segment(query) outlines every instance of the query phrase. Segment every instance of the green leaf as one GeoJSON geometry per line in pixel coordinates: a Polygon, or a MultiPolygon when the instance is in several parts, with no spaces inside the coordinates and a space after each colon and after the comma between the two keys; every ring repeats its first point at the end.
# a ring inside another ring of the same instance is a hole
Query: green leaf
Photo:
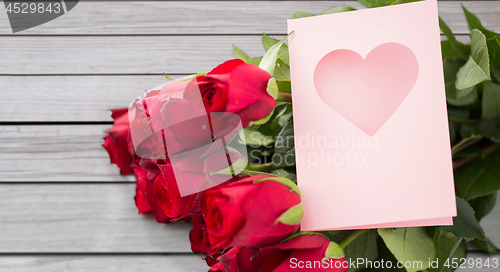
{"type": "Polygon", "coordinates": [[[500,117],[500,85],[492,82],[485,82],[483,86],[482,110],[481,119],[496,119],[500,117]]]}
{"type": "Polygon", "coordinates": [[[436,255],[436,249],[434,245],[433,240],[423,227],[416,227],[414,228],[400,228],[378,229],[378,233],[383,239],[387,247],[393,254],[397,260],[404,263],[408,261],[413,264],[420,262],[419,264],[405,269],[409,272],[414,272],[424,270],[428,268],[429,259],[433,260],[436,255]],[[421,267],[417,266],[421,265],[421,267]]]}
{"type": "Polygon", "coordinates": [[[291,93],[291,81],[289,80],[281,80],[277,81],[279,92],[286,93],[291,93]]]}
{"type": "Polygon", "coordinates": [[[485,252],[492,255],[500,255],[500,249],[496,246],[488,239],[484,241],[482,240],[474,240],[473,243],[474,245],[484,252],[485,252]]]}
{"type": "Polygon", "coordinates": [[[276,63],[276,65],[274,69],[273,76],[278,81],[290,81],[290,69],[289,65],[284,62],[280,59],[278,59],[276,63]]]}
{"type": "Polygon", "coordinates": [[[492,211],[495,206],[497,197],[497,193],[493,193],[488,195],[487,195],[470,200],[469,203],[475,212],[475,217],[478,222],[492,211]]]}
{"type": "MultiPolygon", "coordinates": [[[[262,41],[263,45],[266,51],[266,52],[270,50],[275,45],[280,43],[280,41],[276,39],[269,37],[264,33],[263,32],[262,41]]],[[[279,49],[278,58],[288,65],[289,65],[289,59],[288,46],[282,42],[282,44],[280,48],[279,49]]],[[[291,34],[288,34],[282,41],[286,40],[286,38],[291,34]]]]}
{"type": "Polygon", "coordinates": [[[456,137],[456,129],[454,124],[450,119],[449,122],[449,127],[450,141],[452,145],[455,143],[456,137]]]}
{"type": "MultiPolygon", "coordinates": [[[[344,248],[345,255],[345,259],[349,262],[351,260],[356,260],[359,258],[370,261],[375,261],[378,257],[378,251],[377,242],[378,234],[376,230],[367,230],[344,248]]],[[[365,264],[350,268],[348,272],[355,272],[360,271],[366,267],[366,262],[365,264]]]]}
{"type": "Polygon", "coordinates": [[[377,261],[382,262],[388,263],[388,262],[392,263],[393,265],[391,268],[387,268],[387,266],[386,266],[379,268],[374,268],[374,267],[363,270],[363,272],[405,272],[407,271],[403,268],[398,268],[398,267],[394,265],[397,263],[397,260],[387,247],[381,237],[380,236],[377,240],[377,244],[379,259],[378,257],[377,261]]]}
{"type": "Polygon", "coordinates": [[[314,16],[316,15],[308,13],[297,11],[293,11],[291,19],[295,19],[309,17],[314,16]]]}
{"type": "Polygon", "coordinates": [[[482,151],[478,145],[474,145],[470,146],[461,150],[452,157],[455,158],[461,158],[474,157],[479,156],[484,157],[485,155],[482,151]]]}
{"type": "Polygon", "coordinates": [[[451,30],[443,20],[439,17],[439,26],[444,35],[447,37],[450,45],[457,55],[464,60],[467,60],[470,54],[470,46],[465,45],[457,41],[456,38],[451,30]]]}
{"type": "Polygon", "coordinates": [[[218,174],[225,175],[235,175],[240,173],[245,169],[248,164],[244,159],[238,159],[238,160],[232,163],[232,165],[228,166],[228,167],[216,172],[210,172],[210,175],[214,175],[218,174]]]}
{"type": "Polygon", "coordinates": [[[420,1],[422,0],[359,0],[357,1],[369,8],[372,8],[385,6],[394,5],[407,3],[420,1]]]}
{"type": "Polygon", "coordinates": [[[462,137],[469,137],[472,135],[480,135],[493,141],[500,144],[500,122],[493,120],[481,120],[472,124],[466,123],[461,125],[460,133],[462,137]]]}
{"type": "Polygon", "coordinates": [[[276,225],[279,221],[280,222],[287,225],[295,225],[299,224],[303,216],[303,208],[302,204],[298,204],[290,208],[278,217],[275,223],[276,225]]]}
{"type": "Polygon", "coordinates": [[[332,241],[331,241],[327,248],[325,252],[324,258],[333,258],[338,259],[344,257],[344,252],[342,248],[336,243],[332,241]]]}
{"type": "Polygon", "coordinates": [[[268,82],[266,90],[269,95],[275,99],[277,99],[278,95],[278,87],[276,83],[276,79],[274,78],[270,78],[268,82]]]}
{"type": "Polygon", "coordinates": [[[289,120],[287,124],[283,128],[276,138],[275,148],[274,150],[275,152],[272,158],[273,163],[276,167],[280,167],[295,166],[295,156],[294,139],[293,120],[289,120]]]}
{"type": "Polygon", "coordinates": [[[249,60],[249,57],[245,54],[237,47],[233,44],[232,46],[233,48],[233,52],[236,58],[243,59],[241,60],[245,61],[249,60]]]}
{"type": "Polygon", "coordinates": [[[446,95],[447,101],[450,105],[457,106],[462,106],[469,105],[473,103],[478,100],[478,95],[476,87],[469,92],[468,93],[464,91],[461,92],[457,90],[455,86],[456,80],[456,76],[459,70],[465,63],[462,59],[444,59],[443,63],[446,95]],[[460,93],[462,95],[457,95],[460,93]]]}
{"type": "Polygon", "coordinates": [[[437,258],[433,261],[437,260],[438,266],[437,268],[430,268],[426,271],[431,272],[450,272],[454,270],[453,268],[444,266],[446,260],[450,259],[455,255],[466,255],[466,248],[460,246],[465,239],[455,236],[453,233],[441,230],[436,230],[434,234],[433,240],[436,247],[437,253],[437,258]]]}
{"type": "Polygon", "coordinates": [[[255,58],[251,58],[245,61],[247,63],[252,64],[258,66],[259,66],[259,65],[261,62],[263,58],[264,57],[253,57],[255,58]]]}
{"type": "Polygon", "coordinates": [[[457,144],[452,147],[452,155],[454,155],[465,148],[479,141],[482,137],[479,135],[471,135],[470,137],[464,138],[457,144]]]}
{"type": "Polygon", "coordinates": [[[479,19],[473,14],[469,12],[466,8],[462,6],[471,32],[474,29],[478,29],[486,36],[489,55],[491,62],[492,66],[497,67],[495,68],[500,68],[500,37],[497,33],[488,30],[483,27],[479,19]]]}
{"type": "Polygon", "coordinates": [[[245,139],[245,143],[246,145],[257,146],[267,146],[272,145],[275,141],[274,137],[267,136],[256,130],[251,129],[247,127],[239,131],[240,134],[243,134],[243,138],[245,139]]]}
{"type": "Polygon", "coordinates": [[[454,50],[452,45],[450,41],[448,40],[443,40],[442,42],[441,40],[442,58],[445,59],[452,59],[457,58],[459,57],[458,53],[454,50]]]}
{"type": "Polygon", "coordinates": [[[328,9],[320,14],[322,15],[331,14],[345,12],[349,11],[353,11],[357,10],[346,5],[341,5],[343,6],[339,6],[328,9]]]}
{"type": "Polygon", "coordinates": [[[266,178],[255,180],[254,183],[257,183],[271,180],[279,182],[289,187],[291,190],[292,191],[296,193],[300,196],[300,192],[296,184],[292,181],[286,178],[282,177],[266,177],[266,178]]]}
{"type": "Polygon", "coordinates": [[[500,189],[500,150],[499,150],[482,158],[477,158],[456,171],[455,174],[455,187],[457,196],[463,198],[467,201],[474,198],[491,194],[500,189]]]}
{"type": "Polygon", "coordinates": [[[453,226],[440,226],[436,229],[447,231],[452,233],[456,235],[457,237],[473,239],[477,238],[480,239],[486,239],[485,235],[483,230],[477,221],[474,215],[474,211],[470,205],[463,199],[459,197],[456,198],[457,206],[457,216],[453,218],[453,226]]]}
{"type": "Polygon", "coordinates": [[[486,38],[483,33],[476,29],[471,31],[471,54],[465,65],[461,67],[457,74],[457,80],[455,85],[458,90],[465,90],[471,88],[476,85],[484,81],[491,80],[490,73],[490,68],[488,50],[486,43],[486,38]]]}
{"type": "MultiPolygon", "coordinates": [[[[283,40],[275,44],[270,48],[269,49],[263,57],[260,64],[259,65],[260,68],[266,71],[270,74],[273,75],[275,66],[279,55],[278,56],[281,47],[284,43],[284,40],[292,33],[289,33],[283,40]]],[[[266,35],[264,34],[263,38],[266,35]]]]}
{"type": "MultiPolygon", "coordinates": [[[[291,104],[285,102],[277,101],[271,117],[269,121],[261,125],[257,128],[258,131],[265,135],[270,136],[274,138],[278,135],[282,128],[284,124],[280,124],[281,117],[288,112],[291,111],[291,104]]],[[[274,144],[273,147],[274,149],[274,144]]]]}

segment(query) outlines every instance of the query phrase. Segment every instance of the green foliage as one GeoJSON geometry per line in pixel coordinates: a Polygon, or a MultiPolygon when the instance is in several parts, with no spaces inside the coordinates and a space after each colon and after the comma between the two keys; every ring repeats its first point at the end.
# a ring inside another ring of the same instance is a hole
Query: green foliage
{"type": "MultiPolygon", "coordinates": [[[[454,54],[455,54],[461,58],[465,60],[467,59],[470,54],[470,46],[465,45],[457,41],[451,30],[444,21],[440,18],[439,19],[439,25],[441,30],[448,40],[449,46],[450,47],[455,51],[454,54]]],[[[447,52],[447,55],[453,54],[452,52],[447,52]]]]}
{"type": "Polygon", "coordinates": [[[437,252],[436,259],[438,262],[438,268],[430,268],[426,271],[431,272],[450,272],[456,270],[450,267],[445,267],[446,260],[454,258],[465,258],[467,253],[464,239],[456,236],[453,233],[442,230],[436,230],[434,234],[433,240],[436,247],[437,252]]]}
{"type": "Polygon", "coordinates": [[[462,91],[469,90],[478,84],[484,81],[491,80],[490,74],[490,70],[488,50],[486,43],[486,38],[483,33],[476,29],[471,31],[471,54],[465,65],[461,67],[457,74],[457,79],[455,85],[457,89],[462,91]]]}
{"type": "Polygon", "coordinates": [[[473,14],[469,12],[466,8],[462,6],[467,20],[468,25],[470,30],[478,29],[480,31],[486,36],[488,49],[489,54],[492,65],[494,68],[499,69],[500,67],[500,36],[494,32],[488,30],[483,27],[479,19],[473,14]]]}
{"type": "MultiPolygon", "coordinates": [[[[377,243],[378,234],[376,230],[368,230],[362,234],[358,237],[346,247],[344,249],[345,257],[348,262],[351,260],[355,260],[360,257],[369,261],[374,261],[379,257],[377,243]]],[[[350,268],[349,271],[354,272],[360,271],[366,267],[366,263],[355,268],[350,268]]]]}
{"type": "Polygon", "coordinates": [[[359,0],[357,1],[369,8],[372,8],[385,6],[394,5],[407,3],[420,1],[422,0],[359,0]]]}
{"type": "Polygon", "coordinates": [[[457,206],[457,216],[453,218],[453,226],[442,226],[438,227],[438,230],[450,232],[461,238],[475,239],[476,238],[484,240],[486,238],[483,230],[477,221],[472,208],[464,199],[458,197],[456,198],[457,206]]]}
{"type": "Polygon", "coordinates": [[[248,59],[250,58],[237,47],[233,44],[233,52],[236,58],[242,59],[244,61],[250,60],[248,59]]]}
{"type": "Polygon", "coordinates": [[[495,206],[497,198],[497,193],[493,193],[488,195],[478,197],[469,201],[469,203],[475,212],[475,217],[478,222],[492,211],[495,206]]]}
{"type": "MultiPolygon", "coordinates": [[[[322,15],[331,14],[343,12],[352,11],[357,10],[355,9],[345,5],[341,6],[333,7],[331,8],[326,10],[320,14],[318,15],[322,15]]],[[[314,14],[297,11],[293,11],[291,19],[295,19],[308,17],[315,16],[314,14]]]]}
{"type": "Polygon", "coordinates": [[[484,252],[493,255],[500,255],[500,249],[493,244],[489,239],[485,240],[474,240],[473,243],[475,246],[484,252]]]}
{"type": "Polygon", "coordinates": [[[295,225],[299,224],[302,218],[304,213],[302,204],[298,204],[290,208],[278,217],[276,221],[287,225],[295,225]]]}
{"type": "Polygon", "coordinates": [[[273,156],[273,163],[275,167],[280,167],[295,166],[295,158],[294,137],[293,124],[293,120],[290,120],[283,128],[279,134],[276,140],[274,149],[275,153],[273,156]]]}
{"type": "MultiPolygon", "coordinates": [[[[274,70],[276,63],[279,57],[284,63],[285,61],[288,65],[288,48],[284,42],[291,34],[290,32],[284,39],[275,43],[270,47],[268,49],[266,48],[266,52],[261,61],[259,65],[260,68],[268,72],[272,75],[274,75],[274,70]]],[[[267,42],[268,43],[271,38],[267,37],[264,32],[263,37],[263,43],[265,47],[267,42]]]]}
{"type": "Polygon", "coordinates": [[[455,181],[456,195],[468,201],[469,200],[494,193],[500,189],[500,150],[493,153],[488,155],[483,158],[475,158],[472,162],[457,170],[455,174],[455,181]]]}
{"type": "Polygon", "coordinates": [[[500,84],[496,84],[492,82],[485,82],[483,86],[482,114],[481,117],[483,119],[496,119],[500,117],[500,84]]]}
{"type": "Polygon", "coordinates": [[[418,262],[422,265],[421,267],[413,266],[405,269],[409,272],[414,272],[424,270],[428,268],[429,259],[433,260],[436,256],[436,248],[432,239],[424,228],[420,227],[416,227],[414,228],[402,228],[378,229],[378,233],[383,239],[387,247],[397,259],[399,261],[404,263],[408,261],[413,264],[418,262]]]}

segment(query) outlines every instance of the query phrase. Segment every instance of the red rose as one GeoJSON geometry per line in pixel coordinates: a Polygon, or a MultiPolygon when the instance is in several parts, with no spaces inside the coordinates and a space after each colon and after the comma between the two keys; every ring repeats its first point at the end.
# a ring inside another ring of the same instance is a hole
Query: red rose
{"type": "Polygon", "coordinates": [[[223,250],[222,248],[213,247],[210,243],[208,236],[206,224],[201,213],[197,213],[197,214],[193,216],[192,222],[193,226],[189,234],[189,239],[191,244],[191,248],[193,252],[198,253],[203,253],[207,255],[205,259],[208,265],[211,266],[215,265],[218,261],[216,260],[223,250]]]}
{"type": "Polygon", "coordinates": [[[273,110],[276,100],[267,91],[267,86],[269,81],[272,77],[269,73],[255,65],[246,63],[239,59],[233,59],[225,62],[214,69],[206,75],[198,76],[195,81],[191,81],[187,87],[187,91],[184,94],[184,98],[189,101],[195,103],[203,102],[205,108],[207,112],[226,112],[238,114],[244,127],[248,126],[249,122],[259,120],[265,118],[273,110]],[[202,101],[200,101],[200,94],[202,101]]]}
{"type": "Polygon", "coordinates": [[[228,248],[232,246],[262,246],[276,243],[289,236],[297,230],[302,214],[302,208],[297,188],[295,184],[289,180],[269,175],[262,175],[242,179],[238,181],[202,192],[201,199],[202,211],[205,220],[211,245],[218,247],[228,248]]]}
{"type": "Polygon", "coordinates": [[[208,271],[209,272],[231,272],[233,271],[227,270],[225,270],[220,262],[216,262],[216,263],[212,265],[208,271]]]}
{"type": "Polygon", "coordinates": [[[154,181],[160,172],[156,164],[149,160],[141,160],[138,164],[134,165],[134,170],[136,178],[136,194],[135,198],[136,205],[140,213],[146,213],[152,211],[158,223],[163,223],[170,222],[170,217],[167,216],[165,212],[159,204],[154,191],[154,181]]]}
{"type": "Polygon", "coordinates": [[[332,271],[343,272],[348,270],[345,258],[332,258],[327,251],[327,249],[331,243],[327,238],[321,235],[313,234],[303,234],[285,242],[259,249],[253,249],[245,247],[235,247],[219,257],[219,259],[225,271],[251,272],[255,271],[264,272],[272,272],[307,271],[332,271]]]}
{"type": "Polygon", "coordinates": [[[128,117],[128,111],[127,107],[122,109],[115,109],[111,110],[113,118],[115,122],[112,128],[104,132],[109,135],[104,138],[105,142],[103,146],[107,151],[110,157],[111,163],[116,164],[120,169],[122,175],[126,175],[133,174],[132,164],[135,160],[135,152],[131,140],[131,136],[128,117]]]}
{"type": "Polygon", "coordinates": [[[162,165],[158,165],[162,173],[154,180],[154,192],[158,203],[168,217],[170,217],[170,221],[174,222],[181,219],[187,219],[200,210],[200,206],[198,198],[198,194],[193,194],[181,197],[172,168],[171,164],[166,164],[162,165]]]}

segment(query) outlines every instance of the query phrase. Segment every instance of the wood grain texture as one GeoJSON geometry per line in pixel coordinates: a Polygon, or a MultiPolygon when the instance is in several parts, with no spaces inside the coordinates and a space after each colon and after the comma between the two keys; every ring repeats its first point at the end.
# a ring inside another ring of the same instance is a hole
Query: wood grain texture
{"type": "MultiPolygon", "coordinates": [[[[112,121],[109,114],[108,109],[125,107],[145,90],[152,88],[168,81],[163,75],[122,75],[104,76],[100,75],[68,76],[0,76],[0,90],[2,90],[2,98],[0,102],[0,121],[23,122],[56,121],[61,122],[93,122],[112,121]]],[[[108,66],[112,72],[123,69],[117,64],[111,62],[102,64],[108,66]]],[[[201,62],[191,62],[191,66],[185,66],[187,70],[202,71],[198,66],[201,62]]],[[[254,46],[259,54],[263,53],[260,43],[260,38],[254,37],[254,46]]],[[[225,60],[222,55],[216,56],[210,55],[214,57],[209,63],[219,63],[225,60]]],[[[21,62],[25,61],[24,65],[18,62],[18,67],[25,67],[30,64],[28,58],[20,58],[21,62]]],[[[82,57],[79,66],[83,68],[86,64],[93,62],[82,57]]],[[[34,66],[40,66],[37,71],[44,73],[48,70],[43,70],[44,63],[41,61],[34,66]]],[[[460,35],[458,39],[464,42],[468,42],[468,36],[460,35]]],[[[65,59],[56,54],[56,62],[63,63],[65,59]]],[[[138,64],[143,63],[142,58],[129,60],[138,64]]],[[[95,59],[107,58],[104,52],[95,54],[101,56],[95,59]]],[[[229,52],[228,58],[232,58],[230,47],[225,50],[220,50],[229,52]]],[[[212,69],[207,62],[205,71],[212,69]]],[[[227,36],[227,44],[231,45],[229,39],[234,38],[227,36]]],[[[96,67],[93,65],[88,65],[87,68],[96,67]]],[[[138,66],[131,65],[132,70],[138,66]]],[[[19,44],[12,47],[23,46],[19,44]]],[[[8,67],[2,68],[7,71],[8,67]]],[[[40,51],[40,56],[44,55],[40,51]]],[[[178,67],[175,63],[173,67],[178,67]]]]}
{"type": "Polygon", "coordinates": [[[2,98],[0,102],[0,121],[85,121],[112,121],[108,110],[111,109],[127,107],[132,101],[146,90],[157,86],[168,81],[162,74],[152,76],[0,76],[0,90],[2,90],[2,98]]]}
{"type": "Polygon", "coordinates": [[[191,224],[181,222],[174,224],[158,224],[151,215],[138,215],[134,202],[135,184],[1,184],[0,189],[0,253],[90,253],[109,252],[113,253],[136,252],[160,253],[183,252],[191,252],[188,236],[191,224]]]}
{"type": "MultiPolygon", "coordinates": [[[[109,164],[109,158],[105,150],[101,147],[103,131],[112,125],[52,125],[50,126],[0,126],[0,181],[16,183],[25,181],[34,182],[54,182],[61,181],[66,182],[70,181],[103,182],[126,181],[134,182],[133,176],[124,177],[120,176],[117,166],[109,164]]],[[[482,220],[481,224],[489,237],[495,244],[500,245],[500,234],[498,226],[500,226],[500,200],[492,213],[482,220]]],[[[127,204],[133,206],[132,194],[128,200],[127,204]]],[[[135,207],[132,208],[131,216],[135,216],[135,207]]]]}
{"type": "Polygon", "coordinates": [[[83,255],[61,256],[55,255],[33,256],[0,256],[0,271],[5,272],[75,272],[102,271],[129,272],[198,272],[208,270],[208,267],[200,255],[174,255],[165,256],[123,255],[114,256],[102,255],[83,255]]]}
{"type": "MultiPolygon", "coordinates": [[[[364,8],[356,1],[153,1],[81,1],[73,10],[58,19],[17,34],[13,34],[8,21],[4,6],[0,4],[0,35],[118,35],[134,35],[211,34],[259,34],[263,32],[277,34],[286,34],[286,19],[290,18],[293,11],[300,11],[318,14],[331,7],[343,5],[348,5],[355,8],[364,8]]],[[[471,2],[447,1],[438,3],[440,16],[444,19],[455,33],[469,33],[460,3],[461,3],[481,18],[486,28],[500,32],[500,6],[492,1],[477,1],[471,2]]]]}
{"type": "MultiPolygon", "coordinates": [[[[8,36],[0,37],[3,50],[0,51],[0,58],[2,62],[0,69],[0,75],[107,75],[132,74],[141,75],[148,74],[161,75],[164,71],[168,74],[191,74],[208,71],[227,60],[234,58],[231,44],[235,44],[250,57],[261,56],[265,53],[260,35],[253,36],[110,36],[58,36],[54,37],[40,36],[8,36]]],[[[465,42],[470,40],[468,35],[460,35],[456,39],[465,42]]],[[[272,36],[280,39],[284,36],[272,36]]],[[[143,87],[148,88],[149,84],[143,87]]]]}
{"type": "Polygon", "coordinates": [[[54,37],[42,36],[5,36],[0,38],[2,44],[0,74],[6,75],[14,74],[147,74],[196,73],[200,71],[209,71],[226,60],[234,58],[232,51],[232,43],[240,46],[242,50],[250,56],[263,55],[264,51],[260,36],[58,36],[54,37]]]}
{"type": "Polygon", "coordinates": [[[109,182],[118,181],[134,181],[133,177],[124,177],[119,175],[119,169],[110,163],[109,157],[102,145],[105,142],[101,139],[106,135],[102,132],[112,125],[94,125],[72,126],[59,125],[61,126],[0,126],[0,181],[8,182],[31,181],[45,181],[49,182],[60,181],[105,181],[109,182]]]}

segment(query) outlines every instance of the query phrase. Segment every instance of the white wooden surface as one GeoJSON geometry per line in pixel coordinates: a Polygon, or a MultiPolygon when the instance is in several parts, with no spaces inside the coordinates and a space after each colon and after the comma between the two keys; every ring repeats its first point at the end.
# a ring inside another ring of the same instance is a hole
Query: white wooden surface
{"type": "Polygon", "coordinates": [[[135,184],[83,184],[77,183],[55,184],[38,184],[17,183],[13,184],[1,184],[0,190],[0,253],[67,253],[100,252],[164,253],[175,252],[190,252],[188,233],[190,229],[190,224],[181,222],[177,224],[161,224],[155,223],[154,217],[147,215],[138,215],[133,199],[135,192],[135,184]]]}
{"type": "MultiPolygon", "coordinates": [[[[282,38],[286,31],[286,20],[294,10],[317,13],[333,6],[344,4],[357,8],[362,7],[354,1],[81,1],[69,14],[41,26],[15,34],[11,33],[4,6],[0,5],[0,103],[0,271],[207,271],[207,267],[199,255],[191,254],[188,238],[189,224],[159,224],[150,216],[138,215],[133,201],[134,191],[133,179],[120,176],[101,145],[104,130],[110,127],[112,121],[107,109],[125,106],[143,91],[164,82],[163,71],[176,76],[208,70],[232,56],[231,44],[235,44],[251,56],[262,55],[260,36],[263,31],[282,38]]],[[[500,32],[500,1],[464,1],[464,5],[481,19],[485,27],[500,32]]],[[[459,1],[439,2],[440,15],[463,42],[468,40],[468,30],[459,1]]],[[[500,200],[494,211],[481,223],[493,242],[500,244],[500,200]]],[[[466,271],[494,271],[476,269],[466,271]]]]}
{"type": "MultiPolygon", "coordinates": [[[[78,5],[67,14],[53,21],[33,29],[21,32],[22,35],[93,35],[97,34],[114,35],[138,35],[205,34],[259,34],[263,32],[275,34],[286,34],[286,19],[289,19],[293,11],[301,11],[318,14],[333,6],[348,5],[354,8],[364,8],[357,1],[81,1],[78,5]]],[[[499,5],[493,1],[477,1],[471,2],[461,1],[469,10],[483,18],[484,26],[491,30],[500,31],[499,5]]],[[[459,1],[439,2],[439,13],[456,34],[469,33],[459,1]]],[[[0,35],[13,35],[4,12],[3,4],[0,8],[0,35]]]]}

